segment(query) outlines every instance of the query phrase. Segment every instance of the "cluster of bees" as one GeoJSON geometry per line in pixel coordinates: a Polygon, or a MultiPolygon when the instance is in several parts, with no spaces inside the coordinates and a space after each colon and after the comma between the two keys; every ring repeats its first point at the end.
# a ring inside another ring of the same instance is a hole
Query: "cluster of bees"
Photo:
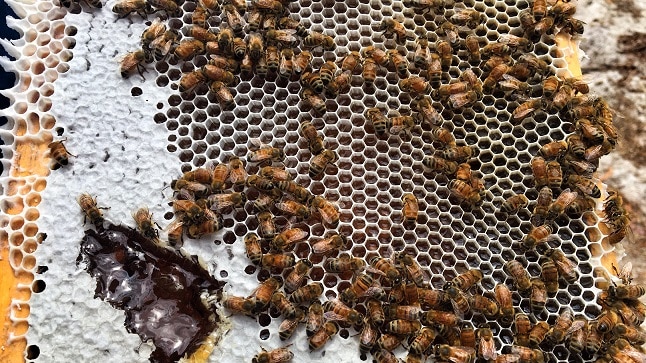
{"type": "MultiPolygon", "coordinates": [[[[453,363],[488,362],[544,362],[550,358],[543,351],[564,343],[572,355],[595,354],[600,362],[642,362],[646,357],[636,346],[646,343],[646,334],[639,328],[646,315],[646,307],[637,300],[646,292],[644,286],[631,284],[627,270],[617,271],[623,284],[611,284],[597,299],[603,312],[593,321],[564,307],[553,324],[536,318],[560,286],[578,281],[577,264],[558,249],[549,248],[555,224],[565,215],[576,217],[593,210],[602,194],[593,176],[600,157],[614,150],[617,140],[612,111],[603,99],[590,95],[587,85],[578,78],[561,79],[552,74],[548,64],[531,53],[534,45],[542,36],[562,31],[574,35],[583,34],[583,22],[572,17],[576,10],[575,3],[537,0],[519,14],[519,32],[502,35],[493,43],[476,34],[486,17],[476,9],[458,8],[440,24],[435,34],[418,31],[414,35],[395,19],[385,18],[379,28],[399,45],[415,40],[416,50],[410,58],[399,50],[371,46],[349,53],[337,61],[329,60],[313,70],[311,49],[335,50],[334,38],[309,30],[287,15],[287,3],[274,0],[230,1],[200,0],[191,15],[192,24],[182,36],[156,18],[141,36],[141,49],[127,54],[119,65],[122,76],[144,71],[144,64],[171,56],[187,62],[204,53],[209,56],[208,63],[180,77],[178,91],[189,93],[206,84],[225,110],[235,106],[230,87],[236,83],[236,77],[271,76],[288,80],[300,79],[301,97],[317,117],[327,113],[325,97],[333,98],[349,90],[352,76],[360,74],[366,85],[373,85],[381,71],[394,72],[399,79],[399,89],[411,96],[411,115],[373,107],[363,113],[379,138],[410,131],[421,125],[430,127],[436,151],[422,160],[428,170],[451,177],[448,188],[464,207],[478,208],[487,198],[484,182],[469,164],[479,152],[471,145],[459,145],[442,116],[443,108],[457,111],[471,106],[488,94],[501,94],[515,102],[510,121],[516,126],[539,112],[556,113],[572,131],[566,140],[545,144],[530,162],[538,195],[531,218],[532,228],[519,243],[524,250],[541,249],[541,275],[533,278],[521,262],[512,259],[504,267],[521,296],[530,297],[530,313],[514,306],[511,289],[501,282],[491,291],[483,291],[479,284],[484,275],[476,269],[465,272],[438,289],[430,287],[414,257],[400,252],[389,258],[374,256],[366,261],[346,253],[348,238],[330,230],[322,239],[307,241],[310,232],[298,227],[277,228],[276,214],[301,222],[314,215],[332,230],[339,225],[339,211],[333,203],[297,184],[292,175],[280,165],[284,158],[283,149],[267,146],[248,153],[247,162],[261,164],[258,174],[247,174],[245,163],[237,156],[210,168],[194,169],[173,182],[175,219],[167,229],[169,244],[179,248],[185,236],[197,239],[223,229],[222,214],[246,206],[248,195],[258,195],[252,202],[259,230],[244,237],[246,255],[252,263],[275,274],[264,281],[248,296],[225,296],[221,304],[231,312],[255,317],[271,308],[285,318],[278,329],[281,340],[287,340],[304,323],[310,350],[320,349],[343,328],[352,327],[359,331],[359,353],[370,353],[377,362],[397,362],[392,351],[402,346],[408,351],[406,362],[421,362],[430,356],[453,363]],[[306,242],[313,254],[324,256],[322,264],[326,273],[353,275],[353,283],[335,298],[321,302],[323,283],[306,281],[313,264],[307,259],[296,259],[290,251],[306,242]],[[514,345],[496,347],[495,328],[485,325],[474,327],[468,318],[478,315],[514,328],[514,345]],[[450,83],[443,82],[457,55],[472,65],[450,83]],[[216,13],[227,19],[216,32],[210,29],[209,18],[216,13]]],[[[311,123],[304,121],[299,130],[311,150],[310,177],[318,177],[338,158],[311,123]]],[[[608,241],[614,245],[630,234],[629,218],[620,196],[612,190],[604,205],[605,223],[611,230],[608,241]]],[[[120,0],[112,9],[120,18],[136,13],[144,18],[157,10],[172,18],[182,12],[173,0],[120,0]]],[[[132,213],[138,227],[147,238],[158,239],[158,231],[147,208],[132,213]]],[[[252,362],[273,363],[290,361],[293,355],[287,347],[257,353],[252,362]]],[[[528,197],[514,194],[501,203],[499,212],[510,215],[530,206],[528,197]]],[[[405,223],[416,224],[419,205],[415,195],[406,192],[402,198],[405,223]]],[[[78,201],[92,223],[101,223],[101,209],[92,197],[84,193],[78,201]]],[[[447,0],[411,0],[404,5],[441,15],[447,0]]],[[[68,150],[58,141],[52,149],[56,165],[67,165],[68,150]]]]}

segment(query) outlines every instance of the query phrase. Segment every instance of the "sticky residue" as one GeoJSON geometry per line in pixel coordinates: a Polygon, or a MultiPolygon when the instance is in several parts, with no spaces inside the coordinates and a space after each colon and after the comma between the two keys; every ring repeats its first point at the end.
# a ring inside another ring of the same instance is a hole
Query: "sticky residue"
{"type": "Polygon", "coordinates": [[[152,341],[156,348],[149,357],[152,362],[174,362],[195,352],[210,334],[218,327],[219,319],[214,306],[205,302],[202,297],[205,292],[210,296],[217,296],[224,284],[211,276],[197,261],[162,246],[146,238],[136,231],[128,227],[109,224],[106,229],[101,226],[96,230],[86,230],[77,261],[85,263],[87,272],[95,278],[97,283],[95,295],[108,302],[115,308],[124,310],[126,315],[125,326],[129,332],[138,334],[143,341],[152,341]]]}

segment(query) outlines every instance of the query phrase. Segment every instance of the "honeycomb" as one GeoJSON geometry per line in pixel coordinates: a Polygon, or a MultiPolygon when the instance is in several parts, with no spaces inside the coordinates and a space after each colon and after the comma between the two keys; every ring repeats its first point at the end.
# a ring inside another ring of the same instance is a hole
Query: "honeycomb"
{"type": "MultiPolygon", "coordinates": [[[[531,229],[531,212],[524,208],[509,217],[497,212],[501,203],[512,194],[526,194],[532,206],[537,197],[530,162],[544,144],[564,139],[571,131],[558,112],[541,111],[517,124],[511,114],[522,102],[497,89],[462,109],[453,109],[435,98],[433,104],[459,145],[475,146],[479,152],[470,162],[473,171],[482,176],[486,191],[482,206],[463,208],[447,187],[451,178],[427,170],[421,161],[443,147],[432,137],[432,126],[425,122],[400,135],[377,136],[373,126],[363,115],[368,108],[377,107],[392,115],[411,115],[413,96],[401,90],[397,73],[380,69],[372,87],[358,74],[352,74],[349,92],[325,100],[327,112],[320,118],[307,108],[299,95],[301,86],[298,80],[243,76],[232,90],[236,106],[225,111],[208,87],[198,87],[195,92],[179,93],[176,86],[182,75],[206,64],[209,58],[202,54],[186,62],[172,58],[149,65],[144,86],[131,79],[130,95],[152,97],[146,87],[153,83],[166,98],[153,100],[158,109],[137,122],[153,121],[165,127],[166,151],[179,157],[180,167],[162,174],[168,184],[179,169],[185,172],[219,162],[227,162],[231,156],[245,157],[261,143],[284,149],[284,164],[295,176],[295,182],[339,205],[340,221],[336,231],[352,242],[345,247],[352,255],[369,261],[373,256],[392,257],[401,251],[414,257],[424,270],[426,282],[438,289],[458,275],[472,269],[480,269],[485,276],[472,292],[476,295],[493,289],[497,283],[514,284],[503,268],[506,261],[519,260],[533,278],[540,275],[540,251],[522,251],[517,244],[531,229]],[[311,178],[308,173],[312,154],[298,130],[303,121],[310,121],[323,136],[325,147],[335,151],[339,158],[321,177],[311,178]],[[415,227],[404,226],[401,197],[411,192],[419,199],[420,211],[415,227]]],[[[31,15],[15,26],[26,30],[22,53],[17,54],[20,84],[12,92],[24,95],[13,102],[11,130],[1,135],[13,148],[4,148],[4,165],[25,165],[21,159],[43,159],[57,120],[49,113],[55,78],[66,71],[71,52],[64,49],[74,45],[75,28],[60,20],[68,11],[42,1],[22,13],[31,15]],[[42,35],[49,31],[54,41],[42,35]]],[[[399,1],[302,2],[289,4],[290,15],[307,29],[335,36],[335,51],[313,50],[312,69],[319,69],[323,63],[370,46],[401,51],[412,65],[416,44],[412,39],[403,44],[382,35],[379,26],[385,18],[400,21],[411,34],[427,30],[430,43],[443,38],[436,30],[459,10],[447,6],[442,12],[421,12],[399,1]]],[[[561,287],[540,313],[529,314],[533,321],[547,321],[551,326],[564,306],[593,320],[600,312],[596,268],[609,265],[619,253],[604,239],[609,232],[599,227],[600,216],[588,212],[581,218],[558,217],[554,233],[558,238],[551,247],[560,248],[579,268],[579,280],[561,287]]],[[[4,239],[8,241],[13,270],[26,272],[25,282],[18,282],[19,287],[31,286],[36,263],[33,253],[37,234],[38,205],[49,171],[46,161],[26,170],[14,168],[6,179],[4,211],[14,218],[5,218],[4,239]],[[29,205],[27,211],[14,206],[29,205]]],[[[187,250],[212,252],[202,255],[231,286],[229,293],[243,295],[271,275],[243,257],[242,239],[259,228],[251,203],[223,216],[223,230],[200,241],[187,241],[187,250]],[[227,261],[220,261],[214,251],[235,255],[227,261]],[[199,246],[215,240],[214,247],[199,246]]],[[[474,33],[494,43],[503,34],[523,35],[519,14],[532,6],[526,1],[467,1],[460,3],[488,17],[474,33]]],[[[232,316],[233,328],[228,339],[275,347],[285,345],[278,340],[277,326],[282,320],[274,310],[258,315],[257,323],[243,317],[232,316]]],[[[533,46],[533,54],[550,65],[550,72],[562,79],[579,75],[567,68],[573,52],[553,35],[544,35],[533,46]]],[[[314,264],[309,279],[324,283],[326,299],[333,299],[350,285],[352,276],[324,273],[324,257],[313,253],[308,244],[299,244],[293,254],[314,264]]],[[[484,79],[483,71],[469,63],[469,54],[463,49],[453,53],[449,70],[442,73],[442,84],[453,82],[468,68],[484,79]]],[[[472,325],[490,324],[498,350],[513,343],[514,333],[509,325],[474,313],[472,325]]],[[[368,360],[366,355],[359,356],[353,328],[343,326],[324,353],[343,346],[354,360],[368,360]],[[355,341],[346,345],[338,340],[355,341]]],[[[195,2],[179,2],[181,12],[167,21],[168,25],[186,38],[195,2]]],[[[593,358],[573,356],[562,343],[549,350],[549,362],[587,361],[593,358]]],[[[311,239],[323,238],[330,230],[314,217],[297,226],[307,230],[311,239]]],[[[530,313],[530,299],[514,290],[514,307],[530,313]]],[[[293,339],[298,357],[308,356],[302,330],[293,339]]],[[[143,25],[131,15],[133,32],[128,44],[136,44],[143,25]]],[[[25,314],[11,316],[22,336],[27,330],[25,314]]],[[[155,214],[169,221],[174,217],[167,206],[157,206],[155,214]]],[[[217,30],[225,17],[218,13],[209,18],[209,25],[217,30]]],[[[538,75],[527,80],[532,90],[539,90],[543,80],[538,75]]],[[[220,357],[239,354],[225,344],[219,348],[220,357]]],[[[88,10],[114,20],[114,15],[104,13],[111,3],[102,10],[88,10]]],[[[285,228],[292,221],[277,217],[278,228],[285,228]]],[[[250,175],[259,172],[256,163],[246,164],[250,175]]],[[[106,203],[113,207],[125,198],[112,199],[106,203]]],[[[105,213],[119,216],[118,210],[105,213]]],[[[602,198],[596,202],[600,211],[602,198]]]]}

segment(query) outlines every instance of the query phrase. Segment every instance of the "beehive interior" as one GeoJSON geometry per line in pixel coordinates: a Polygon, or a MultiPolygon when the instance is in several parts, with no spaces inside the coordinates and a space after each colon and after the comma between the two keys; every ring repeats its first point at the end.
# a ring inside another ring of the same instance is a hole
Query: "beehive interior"
{"type": "MultiPolygon", "coordinates": [[[[432,103],[444,120],[441,126],[450,130],[459,145],[472,145],[480,151],[469,163],[483,178],[487,194],[481,206],[470,208],[461,207],[447,187],[450,177],[425,170],[421,160],[443,147],[431,137],[432,126],[425,122],[400,135],[376,136],[373,125],[363,116],[366,109],[377,106],[387,115],[413,115],[411,95],[400,90],[398,73],[381,68],[373,86],[366,84],[359,73],[353,75],[349,92],[325,100],[327,113],[319,118],[300,99],[301,84],[296,76],[289,80],[273,77],[241,77],[232,89],[236,108],[224,111],[206,84],[189,93],[178,93],[176,85],[182,75],[206,64],[209,56],[199,55],[187,62],[171,57],[148,66],[145,84],[137,84],[137,74],[131,75],[131,96],[140,96],[142,87],[152,107],[145,107],[138,122],[159,124],[142,128],[166,140],[165,149],[179,158],[181,172],[228,160],[232,156],[246,157],[260,143],[284,149],[284,165],[292,172],[297,183],[337,204],[341,215],[337,232],[349,238],[348,253],[367,260],[377,255],[389,258],[400,252],[411,255],[425,268],[427,283],[438,289],[460,273],[479,268],[485,277],[471,293],[475,295],[492,290],[497,283],[514,284],[502,267],[508,260],[519,260],[533,277],[540,275],[541,253],[517,249],[517,244],[530,229],[530,211],[538,195],[529,163],[543,144],[564,139],[571,131],[558,112],[540,111],[519,123],[511,122],[512,111],[522,102],[497,88],[469,106],[454,110],[438,98],[432,103]],[[325,147],[335,151],[340,158],[321,177],[312,179],[308,174],[311,152],[297,130],[303,121],[310,121],[324,137],[325,147]],[[420,215],[414,228],[403,225],[401,196],[411,192],[420,200],[420,215]],[[527,195],[531,207],[509,216],[497,212],[502,201],[513,193],[527,195]]],[[[378,26],[389,17],[401,22],[411,34],[427,33],[430,42],[445,38],[435,31],[459,9],[448,6],[443,10],[421,13],[399,1],[305,1],[288,5],[290,16],[310,30],[335,36],[336,51],[313,50],[312,69],[318,69],[325,61],[339,59],[348,53],[372,46],[404,52],[412,66],[416,43],[413,39],[400,43],[383,35],[378,26]]],[[[25,133],[41,136],[43,131],[51,132],[55,125],[48,90],[55,89],[53,81],[68,68],[55,54],[71,60],[70,45],[83,41],[83,54],[91,53],[96,45],[83,32],[74,39],[61,17],[77,22],[67,10],[38,3],[19,27],[33,29],[25,33],[25,41],[20,58],[37,56],[41,60],[15,62],[21,76],[11,130],[17,146],[25,133]],[[62,40],[44,40],[49,31],[62,40]]],[[[582,218],[559,217],[554,234],[559,237],[555,245],[578,265],[580,279],[571,285],[562,282],[558,294],[549,298],[543,312],[531,314],[533,321],[545,320],[552,325],[565,306],[592,319],[600,313],[594,270],[614,248],[604,243],[597,225],[601,217],[589,212],[582,218]]],[[[252,292],[248,288],[269,277],[270,272],[253,265],[244,255],[242,241],[247,234],[256,231],[258,224],[251,202],[223,216],[224,230],[195,243],[187,242],[187,248],[202,253],[215,274],[231,284],[231,293],[242,295],[252,292]],[[215,257],[228,253],[234,256],[225,261],[215,257]]],[[[487,16],[482,25],[459,35],[474,33],[489,42],[496,42],[502,34],[524,35],[518,14],[532,6],[526,1],[466,1],[460,3],[487,16]]],[[[236,316],[229,339],[247,339],[264,346],[281,347],[276,328],[282,319],[274,312],[260,313],[256,321],[236,316]]],[[[308,277],[325,285],[324,297],[332,299],[349,286],[353,275],[325,273],[322,267],[326,257],[312,253],[308,243],[300,243],[293,251],[298,259],[309,259],[314,265],[308,277]]],[[[109,29],[130,30],[127,44],[135,45],[145,25],[136,15],[116,22],[109,3],[100,10],[86,8],[77,27],[93,35],[84,22],[113,21],[109,29]]],[[[571,77],[565,53],[549,33],[534,44],[532,53],[549,65],[551,73],[563,78],[571,77]]],[[[457,80],[462,72],[471,68],[482,80],[486,76],[477,64],[469,63],[469,54],[461,45],[454,50],[449,71],[441,73],[443,85],[457,80]]],[[[475,313],[471,318],[474,327],[486,322],[493,330],[498,350],[513,343],[512,327],[475,313]]],[[[309,231],[310,239],[322,238],[330,231],[315,217],[295,224],[280,216],[275,220],[280,229],[297,226],[309,231]]],[[[196,2],[180,2],[181,14],[168,20],[167,25],[186,38],[196,2]]],[[[359,355],[354,328],[344,328],[328,349],[327,360],[344,353],[333,351],[341,339],[355,340],[344,349],[358,359],[371,359],[359,355]]],[[[170,222],[175,216],[153,191],[141,193],[158,204],[154,207],[157,219],[170,222]]],[[[561,344],[549,349],[549,361],[582,361],[561,344]]],[[[249,348],[236,353],[225,342],[210,359],[218,361],[227,354],[249,360],[249,348]]],[[[299,361],[308,355],[302,328],[292,340],[299,361]]],[[[177,165],[152,182],[157,188],[177,177],[177,165]]],[[[540,96],[543,78],[539,74],[527,80],[534,97],[540,96]]],[[[529,298],[514,291],[514,306],[529,313],[529,298]]],[[[122,197],[105,202],[117,211],[106,211],[107,216],[128,217],[117,205],[122,197]]],[[[208,21],[215,32],[224,20],[218,10],[208,21]]],[[[59,124],[70,130],[79,129],[77,122],[68,119],[59,124]]],[[[11,254],[25,246],[9,237],[11,254]]],[[[30,233],[17,221],[7,228],[24,233],[30,233]]],[[[32,338],[35,344],[48,338],[37,330],[32,338]]],[[[15,157],[14,150],[6,148],[4,164],[15,157]]],[[[18,270],[30,259],[13,257],[18,270]]],[[[258,164],[246,163],[249,174],[258,172],[258,164]]],[[[84,140],[69,140],[79,151],[84,140]]],[[[79,239],[65,242],[74,249],[79,239]]],[[[73,168],[92,162],[78,160],[73,168]]],[[[133,50],[110,46],[122,53],[133,50]]],[[[123,144],[141,142],[141,136],[123,144]]],[[[41,179],[31,179],[26,184],[37,184],[41,179]]],[[[89,110],[88,123],[97,110],[89,110]]],[[[81,228],[70,222],[68,228],[81,228]]],[[[109,97],[129,97],[124,94],[109,97]]]]}

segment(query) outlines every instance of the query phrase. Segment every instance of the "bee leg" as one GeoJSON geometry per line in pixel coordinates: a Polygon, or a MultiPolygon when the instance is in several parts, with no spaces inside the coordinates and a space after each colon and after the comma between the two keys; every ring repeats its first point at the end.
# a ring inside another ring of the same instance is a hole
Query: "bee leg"
{"type": "Polygon", "coordinates": [[[140,64],[137,64],[137,70],[140,75],[144,81],[146,80],[143,74],[143,72],[146,72],[146,70],[144,66],[140,64]]]}

